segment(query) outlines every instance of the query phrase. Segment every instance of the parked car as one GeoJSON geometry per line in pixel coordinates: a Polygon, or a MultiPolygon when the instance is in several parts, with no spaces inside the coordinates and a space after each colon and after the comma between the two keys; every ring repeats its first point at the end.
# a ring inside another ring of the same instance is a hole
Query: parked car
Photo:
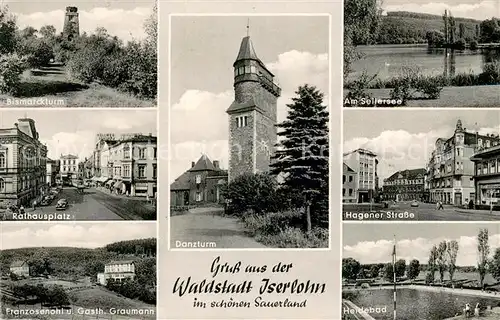
{"type": "Polygon", "coordinates": [[[46,206],[50,205],[51,201],[51,200],[49,197],[45,197],[40,203],[41,206],[46,206]]]}
{"type": "Polygon", "coordinates": [[[65,199],[62,199],[58,200],[58,201],[56,205],[56,210],[64,210],[68,208],[68,201],[65,199]]]}
{"type": "Polygon", "coordinates": [[[411,203],[411,207],[418,207],[419,205],[419,203],[415,200],[414,199],[411,203]]]}

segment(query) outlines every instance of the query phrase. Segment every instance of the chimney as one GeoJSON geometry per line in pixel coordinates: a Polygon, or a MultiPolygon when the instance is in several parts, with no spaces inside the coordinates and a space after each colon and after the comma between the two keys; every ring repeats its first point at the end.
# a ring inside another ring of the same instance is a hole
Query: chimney
{"type": "Polygon", "coordinates": [[[195,166],[195,162],[193,160],[191,167],[192,168],[195,166]]]}
{"type": "Polygon", "coordinates": [[[216,169],[220,169],[219,166],[219,161],[214,160],[213,163],[213,164],[215,168],[216,169]]]}

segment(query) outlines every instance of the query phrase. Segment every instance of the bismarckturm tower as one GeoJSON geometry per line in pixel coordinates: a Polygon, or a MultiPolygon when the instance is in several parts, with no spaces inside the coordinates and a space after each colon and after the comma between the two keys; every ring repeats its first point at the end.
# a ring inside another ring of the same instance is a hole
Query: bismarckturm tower
{"type": "Polygon", "coordinates": [[[229,164],[228,169],[229,181],[244,173],[253,173],[269,171],[274,148],[277,141],[277,100],[281,93],[281,88],[277,85],[273,74],[256,55],[250,36],[246,35],[242,40],[237,58],[233,65],[234,69],[234,88],[235,96],[234,101],[227,110],[229,117],[229,164]]]}
{"type": "Polygon", "coordinates": [[[66,7],[65,17],[63,31],[63,37],[68,40],[71,40],[75,37],[79,36],[79,17],[78,8],[76,7],[66,7]]]}

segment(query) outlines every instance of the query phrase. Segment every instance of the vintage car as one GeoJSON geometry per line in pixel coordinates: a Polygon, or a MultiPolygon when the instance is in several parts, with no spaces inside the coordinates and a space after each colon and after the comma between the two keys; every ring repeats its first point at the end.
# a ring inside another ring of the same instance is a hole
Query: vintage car
{"type": "Polygon", "coordinates": [[[65,199],[62,199],[58,200],[58,201],[56,205],[56,210],[63,210],[67,209],[69,205],[68,206],[68,201],[65,199]]]}

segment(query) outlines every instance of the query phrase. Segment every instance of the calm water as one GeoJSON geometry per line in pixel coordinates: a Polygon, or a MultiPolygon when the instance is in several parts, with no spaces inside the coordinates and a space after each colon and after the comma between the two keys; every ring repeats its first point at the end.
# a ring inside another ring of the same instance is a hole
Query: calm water
{"type": "Polygon", "coordinates": [[[374,46],[359,46],[358,50],[364,54],[364,57],[353,64],[353,72],[349,77],[356,77],[364,71],[371,75],[378,74],[378,78],[385,79],[397,76],[402,66],[418,66],[423,74],[432,75],[439,75],[446,74],[451,75],[464,72],[477,74],[482,72],[484,64],[493,61],[500,61],[500,50],[479,50],[475,51],[465,50],[464,51],[440,49],[428,49],[426,45],[378,45],[374,46]]]}
{"type": "MultiPolygon", "coordinates": [[[[464,308],[467,302],[473,307],[478,303],[483,306],[489,305],[493,307],[497,306],[500,302],[500,300],[488,299],[458,295],[454,295],[447,293],[429,292],[406,288],[397,290],[397,300],[398,304],[397,311],[397,318],[403,320],[442,320],[454,316],[458,313],[461,313],[464,308]]],[[[386,306],[387,312],[384,314],[369,314],[374,318],[378,320],[393,320],[393,290],[382,289],[380,290],[374,290],[360,291],[356,298],[351,299],[353,303],[360,307],[382,307],[386,306]]]]}

